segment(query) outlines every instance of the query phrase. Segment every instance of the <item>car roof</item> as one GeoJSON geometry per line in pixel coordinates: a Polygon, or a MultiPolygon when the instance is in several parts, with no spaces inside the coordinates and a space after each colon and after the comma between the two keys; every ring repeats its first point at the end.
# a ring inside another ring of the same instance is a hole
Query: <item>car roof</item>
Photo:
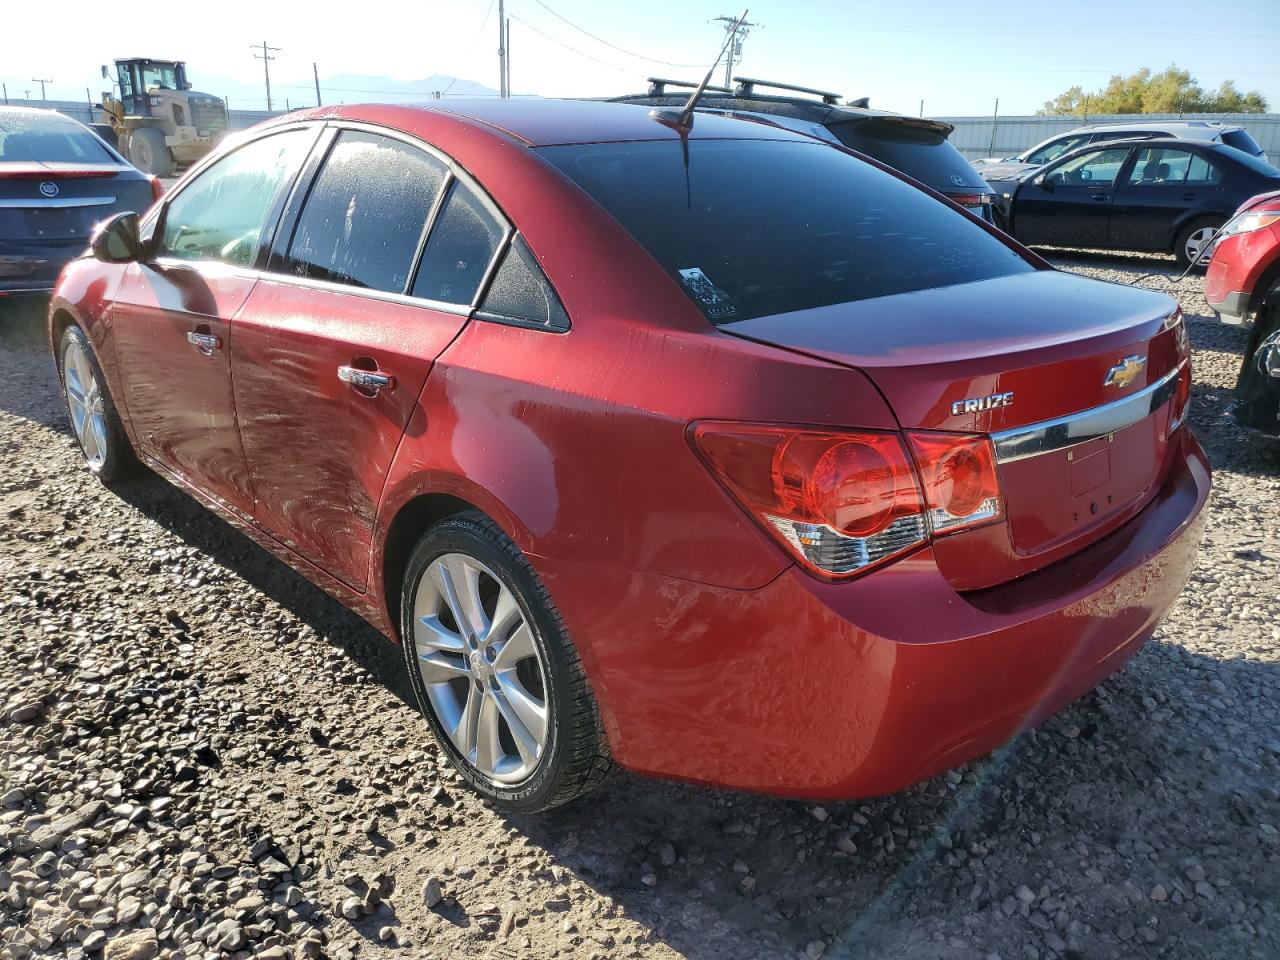
{"type": "Polygon", "coordinates": [[[29,127],[33,124],[42,121],[48,124],[70,125],[81,126],[78,122],[70,117],[55,110],[7,105],[0,105],[0,131],[17,129],[19,127],[29,127]]]}
{"type": "MultiPolygon", "coordinates": [[[[439,114],[489,128],[530,147],[603,142],[681,139],[681,132],[651,116],[649,108],[638,105],[592,100],[565,100],[534,98],[471,98],[404,105],[410,110],[439,114]]],[[[699,113],[691,129],[683,134],[691,139],[732,139],[812,141],[811,137],[781,128],[713,114],[699,113]]],[[[390,118],[395,110],[379,103],[309,110],[308,115],[377,120],[379,116],[390,118]]]]}
{"type": "Polygon", "coordinates": [[[1225,132],[1245,129],[1238,125],[1229,125],[1218,121],[1184,120],[1182,121],[1113,123],[1085,125],[1066,132],[1072,134],[1078,133],[1137,132],[1171,132],[1184,134],[1186,139],[1211,140],[1225,132]]]}

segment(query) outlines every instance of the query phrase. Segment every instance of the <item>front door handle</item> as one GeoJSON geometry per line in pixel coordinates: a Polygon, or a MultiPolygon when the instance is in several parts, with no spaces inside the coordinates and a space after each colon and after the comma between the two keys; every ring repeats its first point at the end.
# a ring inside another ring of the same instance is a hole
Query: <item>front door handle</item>
{"type": "Polygon", "coordinates": [[[1109,194],[1103,193],[1093,194],[1091,198],[1095,201],[1102,202],[1106,202],[1109,198],[1109,194]]]}
{"type": "Polygon", "coordinates": [[[188,342],[196,348],[198,352],[205,356],[212,356],[221,346],[220,337],[206,332],[197,331],[188,332],[186,336],[188,342]]]}
{"type": "Polygon", "coordinates": [[[393,376],[383,373],[344,365],[338,367],[337,372],[339,380],[355,388],[359,391],[366,392],[371,395],[376,394],[383,389],[390,391],[394,390],[395,380],[393,376]]]}

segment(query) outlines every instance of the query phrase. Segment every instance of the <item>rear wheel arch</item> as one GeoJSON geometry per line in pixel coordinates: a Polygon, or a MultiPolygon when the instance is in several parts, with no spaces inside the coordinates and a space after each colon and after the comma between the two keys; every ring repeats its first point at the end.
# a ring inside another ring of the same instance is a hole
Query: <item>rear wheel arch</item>
{"type": "Polygon", "coordinates": [[[397,634],[393,639],[399,639],[401,590],[411,554],[422,535],[433,526],[450,517],[465,512],[475,512],[495,523],[522,551],[529,542],[528,533],[501,504],[478,491],[447,491],[443,489],[425,489],[412,496],[397,508],[389,523],[381,552],[382,590],[390,624],[397,634]]]}

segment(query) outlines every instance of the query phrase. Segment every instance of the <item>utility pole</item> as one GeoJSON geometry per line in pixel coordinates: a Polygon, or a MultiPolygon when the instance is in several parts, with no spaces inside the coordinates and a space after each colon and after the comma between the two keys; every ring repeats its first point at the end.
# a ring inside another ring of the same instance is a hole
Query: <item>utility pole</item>
{"type": "Polygon", "coordinates": [[[0,87],[3,91],[3,97],[5,105],[9,105],[9,100],[7,92],[7,84],[0,83],[0,87]]]}
{"type": "Polygon", "coordinates": [[[924,99],[922,98],[920,102],[919,117],[923,118],[924,108],[924,99]]]}
{"type": "MultiPolygon", "coordinates": [[[[269,47],[266,41],[261,44],[262,54],[254,53],[255,59],[261,59],[264,64],[264,74],[266,91],[267,107],[269,113],[273,109],[271,93],[269,71],[269,62],[275,59],[271,53],[278,52],[282,49],[280,48],[269,47]]],[[[259,44],[251,44],[251,49],[257,50],[259,44]]]]}
{"type": "Polygon", "coordinates": [[[738,18],[730,16],[715,17],[712,22],[722,22],[726,32],[732,34],[726,53],[725,74],[724,86],[728,87],[732,86],[732,78],[735,61],[741,59],[742,43],[749,34],[751,29],[762,25],[746,21],[739,22],[738,18]]]}
{"type": "Polygon", "coordinates": [[[24,94],[27,101],[30,101],[30,94],[31,92],[29,88],[24,90],[24,94]]]}
{"type": "Polygon", "coordinates": [[[53,82],[52,79],[46,79],[32,78],[32,82],[35,82],[41,84],[41,101],[46,101],[45,90],[45,84],[53,82]]]}
{"type": "Polygon", "coordinates": [[[507,82],[506,55],[506,28],[505,5],[504,0],[499,0],[498,5],[499,46],[498,50],[500,73],[500,97],[505,99],[508,95],[507,82]]]}
{"type": "Polygon", "coordinates": [[[316,63],[313,61],[313,76],[315,84],[315,88],[317,103],[317,107],[321,106],[322,102],[320,88],[318,80],[318,69],[316,63]]]}
{"type": "Polygon", "coordinates": [[[511,84],[510,80],[511,64],[510,20],[508,17],[506,21],[504,40],[505,59],[504,76],[506,93],[507,97],[511,97],[511,84]]]}
{"type": "Polygon", "coordinates": [[[991,133],[991,139],[989,149],[989,155],[994,155],[997,136],[998,108],[999,104],[999,98],[996,98],[993,110],[991,133]]]}

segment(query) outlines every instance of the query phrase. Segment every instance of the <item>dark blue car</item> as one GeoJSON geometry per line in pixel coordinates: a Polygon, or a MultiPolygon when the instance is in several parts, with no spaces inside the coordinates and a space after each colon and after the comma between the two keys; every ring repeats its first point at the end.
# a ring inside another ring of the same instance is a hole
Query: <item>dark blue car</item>
{"type": "Polygon", "coordinates": [[[1211,238],[1245,200],[1255,195],[1280,188],[1280,170],[1263,159],[1222,143],[1178,139],[1134,139],[1097,144],[1073,151],[1045,166],[1009,190],[1006,210],[1009,232],[1026,244],[1174,253],[1183,267],[1208,257],[1211,238]]]}
{"type": "Polygon", "coordinates": [[[140,171],[85,126],[56,111],[0,106],[0,298],[21,294],[44,294],[51,290],[63,266],[86,249],[94,225],[120,211],[144,212],[160,193],[159,183],[140,171]]]}

